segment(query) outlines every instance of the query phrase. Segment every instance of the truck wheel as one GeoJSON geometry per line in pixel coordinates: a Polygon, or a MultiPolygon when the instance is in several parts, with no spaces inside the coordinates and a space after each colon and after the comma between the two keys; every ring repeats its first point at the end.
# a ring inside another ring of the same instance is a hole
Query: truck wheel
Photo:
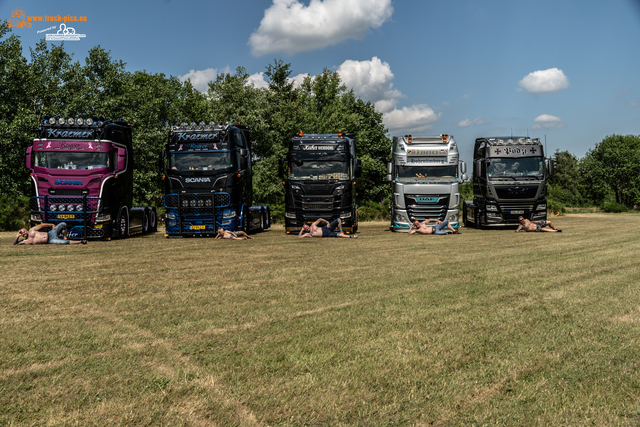
{"type": "Polygon", "coordinates": [[[245,233],[249,233],[249,211],[246,206],[243,206],[242,211],[242,217],[241,228],[245,233]]]}
{"type": "Polygon", "coordinates": [[[149,213],[148,209],[145,208],[143,213],[142,222],[142,230],[143,234],[146,234],[149,230],[149,223],[150,225],[149,217],[149,213]]]}
{"type": "Polygon", "coordinates": [[[470,228],[472,226],[469,220],[468,219],[468,215],[467,206],[463,206],[463,223],[465,227],[469,227],[470,228]]]}
{"type": "Polygon", "coordinates": [[[270,210],[269,206],[265,206],[265,226],[268,230],[270,227],[271,223],[270,210]]]}
{"type": "Polygon", "coordinates": [[[265,218],[266,214],[265,210],[262,207],[260,210],[260,231],[264,231],[266,226],[266,222],[265,218]]]}
{"type": "Polygon", "coordinates": [[[358,228],[358,210],[357,205],[354,211],[354,216],[353,229],[352,234],[354,234],[357,232],[358,228]]]}
{"type": "Polygon", "coordinates": [[[116,224],[117,230],[116,229],[117,238],[120,239],[126,238],[128,236],[129,226],[129,219],[128,212],[126,208],[121,208],[116,224]]]}
{"type": "Polygon", "coordinates": [[[157,230],[157,216],[156,211],[154,207],[152,207],[149,212],[149,216],[150,220],[149,224],[151,233],[152,232],[156,232],[157,230]]]}

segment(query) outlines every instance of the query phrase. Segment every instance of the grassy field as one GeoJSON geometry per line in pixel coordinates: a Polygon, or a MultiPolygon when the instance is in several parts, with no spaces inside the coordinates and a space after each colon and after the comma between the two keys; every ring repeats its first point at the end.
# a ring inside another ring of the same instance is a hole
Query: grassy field
{"type": "Polygon", "coordinates": [[[463,230],[463,234],[447,236],[410,236],[388,232],[388,223],[363,223],[359,239],[296,239],[277,227],[249,241],[221,241],[210,239],[167,240],[162,233],[126,240],[71,246],[11,247],[14,233],[0,233],[0,425],[168,425],[172,426],[363,425],[516,425],[555,425],[640,426],[640,215],[583,214],[552,219],[564,233],[515,233],[511,230],[463,230]]]}

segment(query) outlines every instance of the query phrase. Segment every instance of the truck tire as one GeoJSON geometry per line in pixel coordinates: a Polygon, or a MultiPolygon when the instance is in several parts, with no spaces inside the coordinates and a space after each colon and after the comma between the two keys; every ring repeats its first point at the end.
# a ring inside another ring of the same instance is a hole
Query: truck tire
{"type": "Polygon", "coordinates": [[[468,218],[468,206],[465,204],[463,207],[463,223],[465,227],[471,228],[472,226],[472,225],[468,218]]]}
{"type": "Polygon", "coordinates": [[[153,234],[153,232],[157,232],[157,215],[155,207],[151,207],[150,210],[150,230],[153,234]]]}
{"type": "Polygon", "coordinates": [[[269,229],[271,224],[271,221],[270,210],[269,206],[265,206],[265,218],[266,228],[269,229]]]}
{"type": "Polygon", "coordinates": [[[249,224],[249,211],[246,206],[242,206],[242,210],[241,227],[240,225],[241,230],[248,234],[249,232],[250,225],[249,224]]]}
{"type": "Polygon", "coordinates": [[[129,220],[128,211],[126,207],[122,207],[118,216],[116,224],[116,235],[118,239],[122,239],[127,237],[129,232],[129,220]]]}
{"type": "Polygon", "coordinates": [[[142,232],[143,234],[147,234],[149,230],[150,226],[149,213],[149,209],[145,208],[143,213],[142,222],[142,232]]]}
{"type": "Polygon", "coordinates": [[[358,228],[358,210],[357,205],[354,210],[353,217],[353,229],[352,234],[354,234],[357,232],[358,228]]]}
{"type": "Polygon", "coordinates": [[[266,213],[264,208],[262,207],[261,206],[260,213],[260,231],[264,231],[266,227],[266,218],[265,220],[266,213]]]}

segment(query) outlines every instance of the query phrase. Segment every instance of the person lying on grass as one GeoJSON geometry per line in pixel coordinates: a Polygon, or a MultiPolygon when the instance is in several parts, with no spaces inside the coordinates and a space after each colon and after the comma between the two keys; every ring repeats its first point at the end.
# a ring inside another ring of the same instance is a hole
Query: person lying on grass
{"type": "Polygon", "coordinates": [[[323,237],[357,238],[357,235],[348,235],[342,232],[342,223],[340,218],[336,219],[330,223],[330,222],[321,218],[310,225],[306,224],[303,225],[298,236],[300,238],[323,237]],[[322,222],[326,224],[323,228],[318,225],[322,222]],[[337,226],[340,232],[334,231],[337,226]]]}
{"type": "Polygon", "coordinates": [[[448,220],[442,221],[435,219],[427,219],[427,220],[420,222],[416,220],[411,224],[408,235],[411,235],[416,233],[421,234],[427,234],[444,235],[450,232],[453,234],[460,234],[460,232],[454,229],[450,224],[448,220]],[[434,226],[426,225],[432,222],[436,222],[438,224],[434,226]]]}
{"type": "Polygon", "coordinates": [[[220,228],[218,229],[218,233],[215,238],[216,239],[227,239],[238,240],[255,239],[246,233],[243,231],[238,231],[236,235],[236,233],[232,231],[220,228]]]}
{"type": "Polygon", "coordinates": [[[63,245],[64,244],[86,244],[87,240],[71,240],[67,239],[67,224],[63,222],[56,225],[48,223],[44,223],[26,230],[25,227],[19,230],[13,242],[13,245],[26,245],[49,244],[63,245]],[[52,230],[48,231],[39,231],[43,228],[47,228],[52,226],[52,230]],[[20,237],[25,239],[19,242],[20,237]]]}
{"type": "Polygon", "coordinates": [[[527,232],[560,232],[563,230],[558,230],[552,223],[551,221],[547,221],[543,220],[539,221],[531,221],[520,216],[518,219],[520,223],[518,227],[514,232],[520,232],[520,230],[524,230],[527,232]],[[551,229],[546,229],[547,225],[551,229]]]}

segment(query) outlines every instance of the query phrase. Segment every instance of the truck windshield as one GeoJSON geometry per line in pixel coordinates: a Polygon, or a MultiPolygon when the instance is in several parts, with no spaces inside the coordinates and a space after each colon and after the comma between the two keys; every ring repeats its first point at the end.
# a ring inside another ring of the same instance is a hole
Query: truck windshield
{"type": "Polygon", "coordinates": [[[487,173],[489,177],[499,178],[503,177],[507,178],[514,177],[531,177],[542,178],[544,174],[544,162],[542,157],[530,157],[528,158],[491,158],[489,164],[487,164],[487,173]]]}
{"type": "Polygon", "coordinates": [[[193,152],[171,153],[169,159],[169,167],[171,170],[184,171],[213,171],[227,169],[234,166],[232,152],[230,151],[217,151],[203,152],[193,152]]]}
{"type": "Polygon", "coordinates": [[[110,164],[109,159],[109,153],[103,152],[94,152],[90,153],[82,152],[55,152],[39,151],[35,153],[34,166],[42,167],[52,169],[85,169],[108,168],[110,164]]]}
{"type": "Polygon", "coordinates": [[[302,179],[325,180],[329,180],[333,179],[340,180],[345,180],[349,179],[348,163],[340,161],[314,161],[298,161],[290,162],[289,173],[288,179],[302,179]]]}
{"type": "Polygon", "coordinates": [[[437,166],[421,166],[414,165],[410,166],[397,166],[397,178],[457,178],[458,174],[457,165],[437,166]]]}

